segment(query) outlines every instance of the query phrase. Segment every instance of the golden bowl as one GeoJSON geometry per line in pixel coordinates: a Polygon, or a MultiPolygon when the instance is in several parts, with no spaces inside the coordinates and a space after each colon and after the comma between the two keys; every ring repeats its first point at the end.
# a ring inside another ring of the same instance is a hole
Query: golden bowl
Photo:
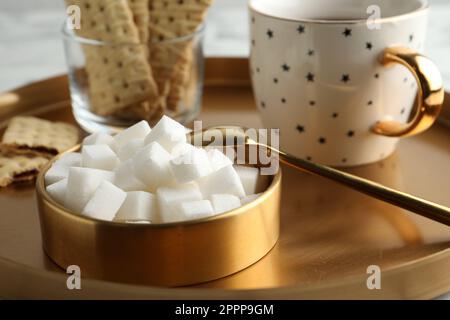
{"type": "MultiPolygon", "coordinates": [[[[57,158],[54,158],[39,174],[36,185],[38,206],[44,250],[55,263],[65,269],[71,265],[79,265],[82,277],[110,281],[148,285],[171,286],[183,286],[215,280],[235,273],[255,263],[268,253],[276,243],[279,235],[279,214],[281,182],[281,171],[274,175],[267,190],[255,200],[237,209],[212,217],[195,220],[162,224],[130,224],[97,220],[71,212],[51,199],[45,188],[44,176],[47,171],[57,158]]],[[[78,146],[68,151],[80,150],[78,146]]]]}

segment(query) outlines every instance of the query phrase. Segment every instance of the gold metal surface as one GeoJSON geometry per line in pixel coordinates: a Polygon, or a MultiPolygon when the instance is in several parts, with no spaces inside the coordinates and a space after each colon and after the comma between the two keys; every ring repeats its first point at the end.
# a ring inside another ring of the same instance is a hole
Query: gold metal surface
{"type": "MultiPolygon", "coordinates": [[[[450,291],[450,232],[448,227],[355,191],[331,181],[287,167],[283,167],[280,237],[274,248],[258,262],[239,272],[227,277],[190,287],[176,288],[135,285],[103,281],[90,277],[81,270],[82,290],[67,290],[67,274],[47,257],[43,250],[34,186],[17,186],[0,190],[0,298],[54,298],[221,299],[395,299],[416,299],[433,298],[450,291]],[[367,269],[368,265],[379,265],[382,271],[382,290],[367,290],[367,269]]],[[[449,128],[436,123],[431,129],[420,135],[401,141],[395,154],[379,163],[345,169],[349,173],[449,207],[450,171],[447,166],[450,161],[449,128]]],[[[258,128],[262,125],[255,107],[248,76],[247,59],[207,59],[206,64],[206,82],[201,119],[205,128],[230,123],[240,126],[258,128]]],[[[8,116],[25,112],[33,112],[44,118],[74,123],[67,94],[67,78],[59,77],[33,84],[9,93],[18,96],[18,103],[5,105],[0,94],[0,122],[4,122],[8,116]]],[[[448,103],[443,107],[450,110],[448,103]]]]}
{"type": "MultiPolygon", "coordinates": [[[[216,216],[190,221],[159,224],[134,224],[97,220],[71,212],[53,201],[45,189],[45,174],[55,159],[39,173],[36,185],[38,208],[44,249],[51,259],[64,269],[71,265],[78,265],[88,277],[110,281],[148,285],[171,286],[182,286],[196,284],[221,278],[237,272],[258,261],[272,249],[279,237],[279,211],[281,176],[281,170],[274,176],[268,189],[257,199],[241,207],[216,216]]],[[[79,150],[78,146],[71,151],[79,150]]]]}
{"type": "Polygon", "coordinates": [[[430,128],[439,116],[444,100],[444,93],[443,81],[438,68],[430,59],[410,49],[403,47],[393,47],[386,49],[382,57],[381,62],[384,66],[391,66],[397,63],[406,67],[414,76],[418,84],[418,94],[416,111],[409,123],[405,124],[393,121],[382,121],[375,124],[372,130],[378,134],[391,137],[404,137],[416,135],[430,128]]]}
{"type": "MultiPolygon", "coordinates": [[[[353,189],[378,199],[395,205],[433,220],[444,224],[450,227],[450,208],[411,195],[382,185],[378,183],[353,175],[343,171],[302,159],[272,147],[268,144],[263,144],[253,139],[246,134],[247,128],[235,126],[218,126],[206,129],[202,132],[197,133],[200,142],[202,140],[205,146],[212,142],[203,139],[204,136],[217,137],[215,136],[223,137],[222,145],[226,145],[227,142],[232,142],[234,146],[254,146],[262,149],[263,152],[272,152],[272,155],[277,155],[280,161],[285,164],[300,170],[333,180],[353,189]]],[[[191,139],[195,140],[195,136],[191,139]]]]}

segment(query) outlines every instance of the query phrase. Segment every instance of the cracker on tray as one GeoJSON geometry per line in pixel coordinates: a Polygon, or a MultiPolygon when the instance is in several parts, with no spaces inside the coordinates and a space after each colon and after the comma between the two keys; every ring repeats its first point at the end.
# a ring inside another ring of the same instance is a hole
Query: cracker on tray
{"type": "Polygon", "coordinates": [[[33,117],[18,116],[11,119],[5,132],[2,139],[2,149],[15,153],[28,154],[35,154],[46,157],[60,153],[72,147],[78,143],[79,137],[79,132],[77,128],[70,124],[62,122],[54,122],[33,117]]]}
{"type": "Polygon", "coordinates": [[[31,181],[35,179],[39,171],[48,161],[47,157],[40,156],[36,156],[32,157],[25,155],[13,154],[2,151],[0,153],[0,187],[5,187],[11,184],[16,183],[21,183],[31,181]]]}

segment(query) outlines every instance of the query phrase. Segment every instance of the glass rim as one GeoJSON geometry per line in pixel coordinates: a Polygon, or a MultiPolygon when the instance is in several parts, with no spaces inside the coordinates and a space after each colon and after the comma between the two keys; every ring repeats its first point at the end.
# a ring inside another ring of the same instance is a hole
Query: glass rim
{"type": "Polygon", "coordinates": [[[170,44],[184,42],[195,38],[199,36],[203,35],[205,28],[205,24],[203,23],[199,25],[197,29],[193,32],[185,35],[173,37],[167,39],[154,41],[150,41],[147,43],[120,42],[112,42],[92,39],[76,35],[75,33],[69,33],[69,30],[73,31],[73,29],[67,27],[67,22],[62,25],[61,31],[63,38],[75,42],[82,44],[88,45],[99,46],[116,46],[120,45],[135,46],[147,45],[170,44]]]}

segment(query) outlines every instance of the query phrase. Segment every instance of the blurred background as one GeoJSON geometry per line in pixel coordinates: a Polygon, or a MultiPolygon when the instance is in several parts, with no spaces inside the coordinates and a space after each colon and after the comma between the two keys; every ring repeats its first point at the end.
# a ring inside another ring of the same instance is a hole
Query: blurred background
{"type": "MultiPolygon", "coordinates": [[[[23,84],[62,73],[66,70],[62,44],[60,37],[60,30],[65,18],[64,0],[0,0],[0,91],[7,90],[23,84]]],[[[248,56],[248,50],[247,0],[216,0],[208,15],[205,45],[205,52],[207,56],[248,56]]],[[[429,0],[432,9],[426,48],[427,54],[437,62],[445,77],[447,90],[450,90],[450,36],[448,32],[450,28],[450,0],[429,0]]]]}

